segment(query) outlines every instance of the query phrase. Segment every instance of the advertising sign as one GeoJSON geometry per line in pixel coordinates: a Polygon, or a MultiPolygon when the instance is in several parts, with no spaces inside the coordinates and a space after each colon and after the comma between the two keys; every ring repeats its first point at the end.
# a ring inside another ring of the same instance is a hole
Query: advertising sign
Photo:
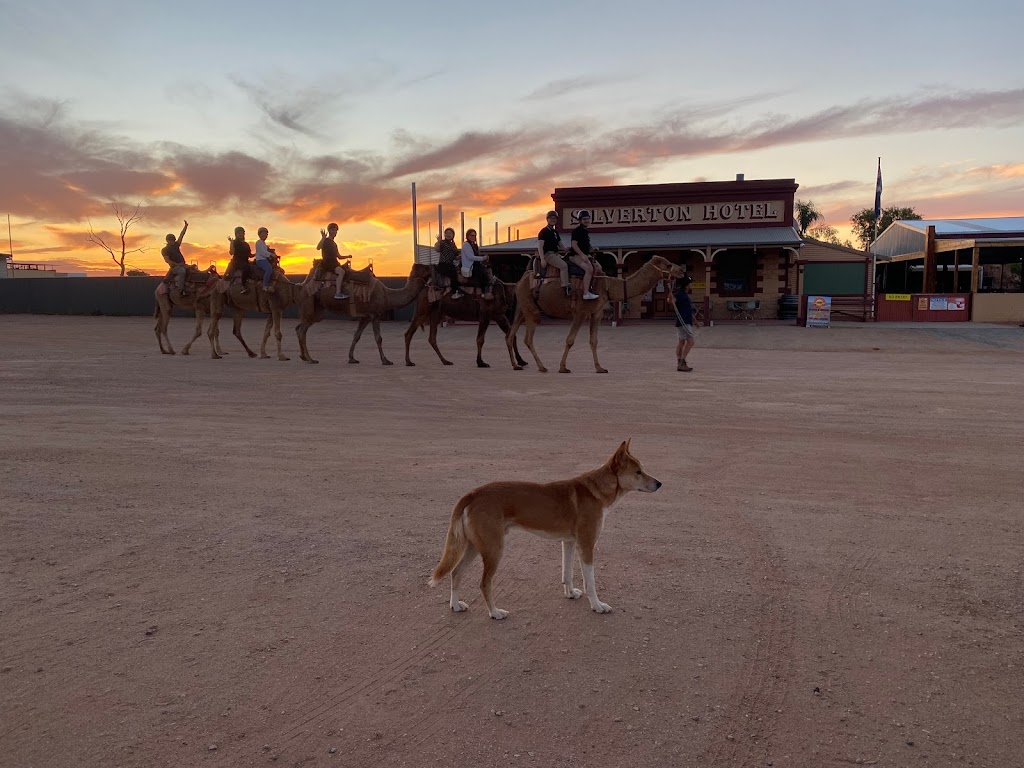
{"type": "Polygon", "coordinates": [[[931,296],[933,297],[929,297],[928,310],[933,311],[947,311],[947,298],[943,296],[939,297],[931,296]]]}
{"type": "Polygon", "coordinates": [[[831,297],[825,296],[807,296],[807,320],[806,325],[809,327],[829,327],[830,323],[831,301],[831,297]]]}
{"type": "Polygon", "coordinates": [[[947,308],[951,310],[966,310],[966,297],[957,297],[949,300],[947,304],[947,308]]]}

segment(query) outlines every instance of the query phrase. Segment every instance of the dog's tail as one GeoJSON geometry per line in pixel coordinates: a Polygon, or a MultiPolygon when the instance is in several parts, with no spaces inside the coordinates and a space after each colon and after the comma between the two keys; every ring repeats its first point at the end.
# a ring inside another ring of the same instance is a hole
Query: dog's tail
{"type": "Polygon", "coordinates": [[[453,570],[462,560],[468,548],[468,542],[466,533],[464,512],[470,502],[472,493],[464,496],[459,500],[454,508],[443,552],[440,561],[434,570],[428,583],[432,587],[453,570]]]}

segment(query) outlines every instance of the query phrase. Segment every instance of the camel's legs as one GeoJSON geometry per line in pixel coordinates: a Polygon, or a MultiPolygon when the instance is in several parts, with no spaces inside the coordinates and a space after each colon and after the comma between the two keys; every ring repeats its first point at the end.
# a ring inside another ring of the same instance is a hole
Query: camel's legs
{"type": "Polygon", "coordinates": [[[271,318],[273,322],[273,332],[276,340],[278,361],[288,361],[290,358],[283,353],[282,342],[281,321],[283,312],[279,309],[271,313],[271,318]]]}
{"type": "Polygon", "coordinates": [[[477,358],[476,363],[479,368],[488,368],[491,367],[482,360],[482,348],[484,344],[487,329],[490,323],[490,316],[481,308],[481,316],[479,322],[476,340],[477,350],[477,358]]]}
{"type": "Polygon", "coordinates": [[[240,342],[250,358],[254,358],[258,355],[249,348],[241,334],[241,328],[244,317],[244,310],[242,309],[236,308],[234,312],[232,333],[240,342]]]}
{"type": "Polygon", "coordinates": [[[601,313],[593,313],[590,318],[590,335],[589,339],[594,361],[595,369],[597,373],[607,373],[608,371],[600,365],[597,352],[599,327],[601,317],[601,313]]]}
{"type": "Polygon", "coordinates": [[[380,319],[378,315],[374,315],[372,318],[372,326],[374,337],[379,353],[382,365],[390,366],[394,363],[385,357],[382,345],[382,336],[380,326],[380,319]]]}
{"type": "Polygon", "coordinates": [[[300,358],[307,363],[315,364],[319,361],[312,358],[308,350],[307,341],[307,333],[309,328],[320,320],[321,316],[317,309],[313,299],[306,299],[300,305],[300,322],[296,327],[296,331],[300,352],[300,358]]]}
{"type": "Polygon", "coordinates": [[[541,362],[534,346],[534,337],[537,326],[536,320],[530,318],[526,320],[526,329],[524,341],[533,356],[538,367],[538,372],[548,372],[541,362]]]}
{"type": "Polygon", "coordinates": [[[568,356],[576,337],[585,317],[583,314],[577,314],[573,319],[571,327],[566,339],[565,347],[559,370],[562,373],[570,373],[571,371],[566,366],[568,356]]]}
{"type": "Polygon", "coordinates": [[[195,322],[194,334],[192,338],[184,347],[181,352],[182,355],[189,355],[192,344],[202,335],[202,329],[205,312],[201,307],[197,306],[194,308],[196,324],[195,322]]]}
{"type": "Polygon", "coordinates": [[[431,312],[428,341],[442,363],[447,366],[453,365],[453,363],[445,358],[439,348],[437,341],[437,335],[441,317],[441,311],[431,312]]]}
{"type": "Polygon", "coordinates": [[[415,366],[410,357],[410,348],[412,340],[419,327],[421,321],[418,312],[412,319],[404,335],[405,347],[405,364],[408,366],[415,366]]]}
{"type": "Polygon", "coordinates": [[[210,325],[207,333],[211,347],[211,359],[220,359],[222,356],[219,343],[219,322],[222,315],[223,305],[216,300],[211,300],[211,307],[210,325]]]}
{"type": "MultiPolygon", "coordinates": [[[[519,352],[516,337],[513,335],[511,353],[514,357],[513,364],[519,366],[519,369],[528,364],[521,356],[519,352]]],[[[507,340],[510,329],[510,325],[504,314],[495,317],[495,321],[498,326],[505,335],[507,340]]]]}
{"type": "Polygon", "coordinates": [[[158,306],[156,321],[154,330],[157,338],[161,353],[166,354],[174,355],[175,353],[169,339],[167,332],[170,316],[170,312],[158,306]],[[165,337],[167,341],[166,350],[164,343],[165,337]]]}
{"type": "Polygon", "coordinates": [[[350,346],[348,362],[352,364],[359,363],[359,362],[354,356],[354,351],[359,340],[365,328],[370,322],[370,316],[363,316],[360,319],[352,341],[350,346]]]}
{"type": "Polygon", "coordinates": [[[266,353],[266,345],[269,339],[273,325],[273,315],[267,317],[261,341],[259,356],[262,359],[266,359],[270,357],[266,353]]]}

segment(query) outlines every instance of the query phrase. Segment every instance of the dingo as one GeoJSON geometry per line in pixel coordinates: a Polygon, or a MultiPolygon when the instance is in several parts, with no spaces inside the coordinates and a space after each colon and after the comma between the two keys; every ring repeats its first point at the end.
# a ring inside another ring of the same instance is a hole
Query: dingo
{"type": "Polygon", "coordinates": [[[630,454],[628,440],[623,442],[608,461],[599,468],[568,480],[544,484],[525,482],[493,482],[475,489],[461,498],[454,508],[442,556],[429,581],[431,587],[446,575],[451,574],[450,607],[455,612],[465,611],[469,606],[458,598],[459,583],[465,568],[479,552],[483,562],[481,589],[491,618],[503,620],[509,613],[495,606],[490,587],[503,551],[505,532],[512,528],[521,528],[562,542],[562,582],[566,598],[577,599],[584,593],[573,587],[574,552],[578,544],[585,592],[595,613],[608,613],[612,608],[598,599],[594,577],[594,550],[608,510],[628,491],[655,492],[663,484],[644,472],[638,460],[630,454]]]}

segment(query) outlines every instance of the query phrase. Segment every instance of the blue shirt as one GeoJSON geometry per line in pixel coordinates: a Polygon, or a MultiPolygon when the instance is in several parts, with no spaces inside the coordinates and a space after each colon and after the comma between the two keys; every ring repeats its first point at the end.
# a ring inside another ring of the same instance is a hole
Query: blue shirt
{"type": "MultiPolygon", "coordinates": [[[[679,315],[686,325],[693,325],[694,319],[693,304],[688,294],[683,290],[676,293],[674,297],[675,305],[679,315]]],[[[681,324],[677,316],[675,324],[678,328],[681,324]]]]}

